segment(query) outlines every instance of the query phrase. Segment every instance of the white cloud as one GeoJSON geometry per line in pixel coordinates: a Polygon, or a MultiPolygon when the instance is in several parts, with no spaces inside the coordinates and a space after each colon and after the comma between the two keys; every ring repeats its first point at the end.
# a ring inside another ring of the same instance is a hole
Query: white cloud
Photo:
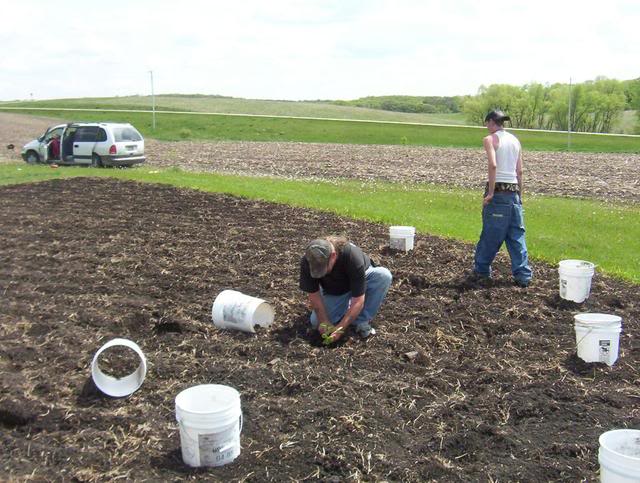
{"type": "Polygon", "coordinates": [[[480,85],[498,82],[521,84],[534,81],[545,83],[588,80],[600,75],[624,79],[639,77],[637,63],[640,41],[635,31],[640,19],[640,6],[628,0],[612,0],[605,5],[594,1],[521,1],[486,3],[469,0],[411,0],[383,1],[346,0],[200,1],[141,1],[111,0],[107,9],[96,3],[71,0],[55,3],[30,0],[3,5],[3,24],[0,32],[1,50],[0,99],[28,98],[31,92],[35,98],[105,96],[149,93],[149,70],[153,68],[156,92],[206,93],[245,97],[291,99],[346,98],[385,94],[447,95],[475,93],[480,85]]]}

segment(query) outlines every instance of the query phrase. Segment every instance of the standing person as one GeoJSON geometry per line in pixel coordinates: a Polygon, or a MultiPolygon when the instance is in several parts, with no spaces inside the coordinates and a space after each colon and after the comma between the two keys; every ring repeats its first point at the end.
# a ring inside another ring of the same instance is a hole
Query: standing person
{"type": "Polygon", "coordinates": [[[51,159],[55,160],[59,160],[60,156],[60,136],[58,133],[54,133],[49,143],[49,147],[51,159]]]}
{"type": "Polygon", "coordinates": [[[383,267],[374,266],[369,257],[358,247],[343,237],[331,236],[310,241],[300,262],[300,289],[307,293],[312,312],[310,318],[312,328],[317,329],[327,342],[337,342],[352,324],[356,332],[363,338],[376,333],[370,324],[386,296],[392,280],[392,276],[389,270],[383,267]]]}
{"type": "Polygon", "coordinates": [[[491,278],[491,265],[503,242],[506,244],[511,260],[511,268],[514,281],[518,286],[527,287],[532,279],[532,272],[528,262],[522,206],[523,178],[523,163],[520,143],[516,137],[504,130],[504,122],[511,119],[500,110],[492,110],[486,115],[485,124],[490,134],[483,141],[488,161],[488,179],[483,201],[483,228],[475,251],[474,270],[476,277],[487,279],[491,278]]]}

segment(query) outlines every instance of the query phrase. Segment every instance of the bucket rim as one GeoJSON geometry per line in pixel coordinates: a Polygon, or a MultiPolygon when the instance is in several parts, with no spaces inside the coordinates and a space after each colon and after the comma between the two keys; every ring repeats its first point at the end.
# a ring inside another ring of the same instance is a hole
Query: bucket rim
{"type": "Polygon", "coordinates": [[[585,312],[585,313],[574,314],[574,320],[576,325],[582,325],[586,327],[593,327],[599,325],[604,325],[615,326],[620,325],[622,321],[622,317],[614,314],[597,313],[585,312]],[[599,320],[589,320],[591,319],[601,319],[599,320]]]}
{"type": "Polygon", "coordinates": [[[414,226],[407,226],[395,225],[389,227],[389,233],[393,232],[391,231],[398,232],[405,234],[415,234],[416,230],[414,226]]]}
{"type": "Polygon", "coordinates": [[[593,263],[588,261],[577,259],[565,259],[567,260],[562,260],[558,262],[559,268],[578,269],[595,269],[596,265],[593,263]]]}
{"type": "Polygon", "coordinates": [[[241,405],[240,394],[236,389],[230,386],[218,384],[199,384],[201,385],[192,386],[181,391],[175,398],[175,403],[176,411],[179,411],[184,414],[188,414],[205,417],[212,414],[221,414],[232,411],[237,407],[239,412],[241,411],[240,406],[241,405]],[[220,388],[230,396],[228,401],[219,409],[209,409],[202,411],[198,411],[190,409],[186,409],[182,400],[187,397],[190,391],[195,392],[206,388],[214,389],[212,388],[221,389],[220,388]]]}
{"type": "Polygon", "coordinates": [[[612,454],[632,461],[636,461],[640,463],[640,456],[633,456],[622,453],[613,449],[609,446],[611,443],[611,439],[620,434],[628,434],[630,438],[635,438],[640,439],[640,430],[628,428],[620,428],[618,429],[610,430],[600,435],[598,440],[600,448],[612,454]]]}

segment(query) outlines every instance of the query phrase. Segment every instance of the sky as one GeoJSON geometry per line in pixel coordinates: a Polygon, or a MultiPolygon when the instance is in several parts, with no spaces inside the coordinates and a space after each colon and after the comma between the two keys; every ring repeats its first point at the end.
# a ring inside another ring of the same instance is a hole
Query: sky
{"type": "Polygon", "coordinates": [[[640,2],[636,0],[581,1],[571,0],[514,0],[502,2],[471,0],[303,0],[168,1],[160,0],[58,1],[6,0],[2,3],[3,20],[0,24],[0,100],[150,95],[152,70],[154,93],[210,94],[258,99],[310,100],[315,99],[352,99],[372,95],[446,96],[476,94],[480,86],[501,83],[520,85],[536,82],[544,84],[582,82],[601,76],[623,80],[640,77],[640,2]]]}

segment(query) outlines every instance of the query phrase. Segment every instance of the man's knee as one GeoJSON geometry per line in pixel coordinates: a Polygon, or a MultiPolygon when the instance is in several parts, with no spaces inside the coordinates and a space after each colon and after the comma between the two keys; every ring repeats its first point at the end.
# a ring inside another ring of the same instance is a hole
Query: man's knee
{"type": "Polygon", "coordinates": [[[375,272],[375,276],[379,283],[383,286],[388,288],[391,284],[393,277],[391,273],[387,268],[383,267],[376,267],[375,272]]]}

